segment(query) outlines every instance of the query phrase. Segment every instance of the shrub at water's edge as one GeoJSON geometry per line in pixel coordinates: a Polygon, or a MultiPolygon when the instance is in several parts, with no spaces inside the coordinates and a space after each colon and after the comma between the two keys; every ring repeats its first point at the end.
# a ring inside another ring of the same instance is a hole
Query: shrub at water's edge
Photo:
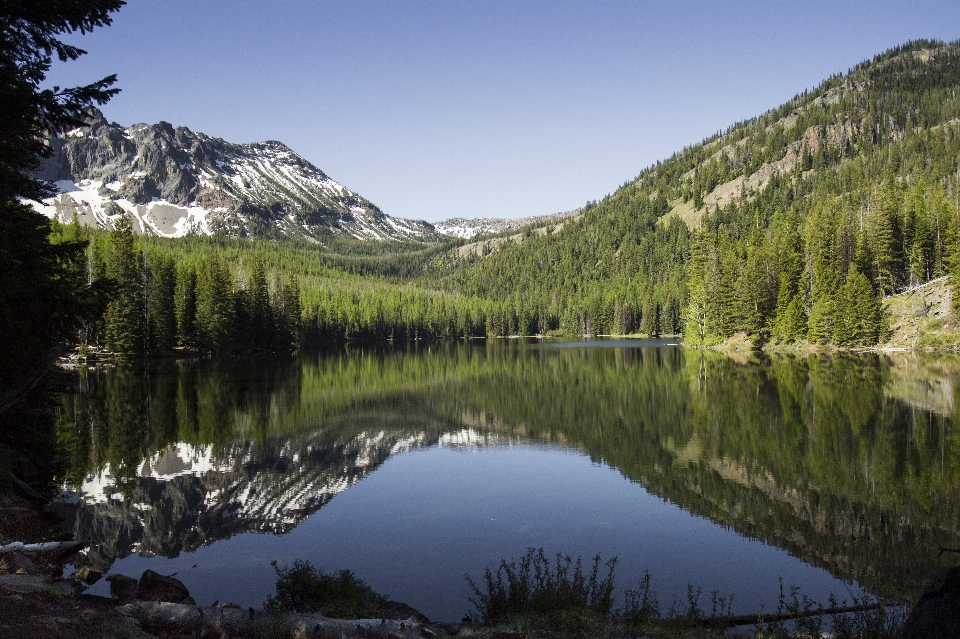
{"type": "Polygon", "coordinates": [[[531,547],[518,563],[502,560],[496,572],[487,567],[479,587],[468,574],[466,578],[471,592],[469,600],[476,610],[470,616],[473,621],[487,624],[499,622],[524,614],[553,615],[575,613],[605,617],[610,613],[613,603],[615,558],[606,562],[607,576],[600,579],[600,555],[595,556],[589,576],[584,574],[580,556],[574,562],[571,557],[558,554],[554,563],[544,553],[543,548],[535,549],[531,547]]]}
{"type": "Polygon", "coordinates": [[[689,584],[685,598],[674,600],[664,613],[647,572],[634,587],[624,590],[623,605],[615,610],[614,572],[617,558],[606,561],[607,575],[600,577],[601,557],[594,557],[592,569],[585,575],[580,556],[575,559],[558,553],[554,562],[545,555],[543,548],[529,548],[519,562],[502,559],[497,570],[487,567],[479,584],[467,574],[466,578],[471,594],[469,599],[474,608],[468,615],[473,624],[489,627],[503,625],[515,628],[524,637],[581,636],[615,636],[684,637],[717,636],[725,628],[755,624],[755,637],[814,636],[831,627],[835,637],[849,639],[892,639],[899,636],[904,610],[902,606],[888,606],[874,596],[850,594],[852,605],[831,595],[828,608],[802,594],[797,586],[787,590],[781,585],[777,611],[766,614],[736,616],[732,614],[733,596],[723,596],[717,591],[711,592],[708,609],[701,604],[702,590],[689,584]]]}
{"type": "Polygon", "coordinates": [[[324,573],[313,566],[309,561],[295,560],[292,567],[279,567],[276,562],[271,562],[277,574],[276,595],[268,597],[264,606],[266,610],[275,612],[290,611],[301,613],[318,612],[328,617],[350,619],[383,617],[388,598],[375,592],[349,570],[342,570],[337,573],[324,573]]]}

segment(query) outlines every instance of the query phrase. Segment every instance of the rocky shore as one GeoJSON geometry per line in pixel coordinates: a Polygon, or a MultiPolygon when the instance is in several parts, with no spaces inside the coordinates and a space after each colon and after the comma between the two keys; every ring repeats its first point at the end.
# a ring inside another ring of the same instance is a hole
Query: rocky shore
{"type": "Polygon", "coordinates": [[[415,610],[399,602],[389,602],[384,619],[333,619],[317,614],[275,614],[225,603],[208,606],[197,605],[184,584],[175,578],[147,570],[138,579],[120,574],[109,574],[111,598],[101,597],[83,593],[87,586],[104,578],[99,572],[84,568],[66,576],[64,568],[85,546],[84,542],[65,539],[57,519],[37,499],[7,491],[0,495],[0,638],[24,639],[55,637],[86,639],[93,637],[113,637],[117,639],[137,639],[195,637],[425,637],[459,635],[462,629],[458,624],[432,623],[415,610]]]}

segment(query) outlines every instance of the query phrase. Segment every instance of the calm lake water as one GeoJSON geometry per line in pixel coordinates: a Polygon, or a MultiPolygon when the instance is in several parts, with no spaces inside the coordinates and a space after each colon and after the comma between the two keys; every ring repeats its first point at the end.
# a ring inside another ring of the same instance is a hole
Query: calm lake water
{"type": "MultiPolygon", "coordinates": [[[[903,601],[917,598],[931,575],[952,559],[937,557],[937,545],[960,547],[960,432],[956,418],[960,361],[953,357],[916,355],[729,356],[647,341],[562,343],[492,340],[247,358],[166,362],[85,370],[60,410],[60,435],[71,461],[63,485],[80,496],[71,512],[76,537],[93,541],[84,562],[100,570],[138,576],[147,567],[183,580],[199,604],[227,601],[258,608],[273,591],[275,576],[271,563],[305,559],[325,570],[350,569],[368,584],[436,620],[459,620],[470,608],[465,578],[541,545],[548,554],[617,557],[616,582],[619,589],[633,587],[647,569],[663,605],[686,596],[688,582],[703,589],[706,606],[712,590],[734,595],[737,612],[775,609],[780,581],[820,601],[860,590],[903,601]]],[[[109,585],[100,581],[91,592],[107,595],[109,585]]]]}

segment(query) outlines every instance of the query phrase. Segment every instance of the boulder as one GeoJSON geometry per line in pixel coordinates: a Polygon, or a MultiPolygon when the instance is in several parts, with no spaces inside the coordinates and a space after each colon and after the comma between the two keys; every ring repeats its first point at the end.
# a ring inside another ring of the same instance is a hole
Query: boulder
{"type": "Polygon", "coordinates": [[[186,599],[191,595],[183,583],[173,577],[165,576],[148,569],[141,576],[137,593],[137,599],[143,601],[157,601],[179,603],[186,599]]]}
{"type": "MultiPolygon", "coordinates": [[[[207,636],[204,631],[205,615],[195,606],[164,602],[132,602],[117,609],[118,613],[140,622],[144,629],[150,632],[174,633],[178,636],[186,635],[207,636]]],[[[217,633],[208,633],[212,636],[228,636],[224,631],[226,627],[221,627],[217,633]]]]}
{"type": "Polygon", "coordinates": [[[0,562],[0,570],[5,572],[18,574],[37,575],[44,573],[31,559],[19,552],[12,552],[5,555],[0,562]]]}
{"type": "Polygon", "coordinates": [[[935,578],[911,611],[903,626],[902,639],[953,639],[960,636],[960,567],[953,567],[943,572],[935,578]]]}
{"type": "Polygon", "coordinates": [[[88,566],[81,566],[71,577],[90,585],[94,584],[102,578],[102,572],[93,569],[88,566]]]}
{"type": "Polygon", "coordinates": [[[111,598],[123,602],[131,602],[137,599],[139,585],[137,581],[131,577],[120,574],[111,574],[105,578],[110,584],[110,590],[111,598]]]}
{"type": "Polygon", "coordinates": [[[13,574],[0,575],[0,592],[5,592],[23,594],[31,593],[47,588],[51,582],[43,576],[39,575],[13,574]]]}

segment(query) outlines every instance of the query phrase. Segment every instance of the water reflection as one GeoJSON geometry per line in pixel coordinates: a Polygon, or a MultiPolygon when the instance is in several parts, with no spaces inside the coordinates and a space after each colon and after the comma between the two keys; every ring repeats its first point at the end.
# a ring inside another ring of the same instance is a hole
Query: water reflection
{"type": "Polygon", "coordinates": [[[83,372],[74,393],[64,399],[59,433],[71,460],[65,482],[83,494],[74,522],[76,536],[94,541],[88,561],[102,570],[131,553],[172,557],[245,532],[287,533],[397,453],[437,445],[469,448],[504,442],[542,442],[577,449],[691,513],[780,548],[843,579],[855,579],[876,593],[901,599],[915,598],[940,563],[935,548],[960,545],[960,462],[954,400],[960,367],[956,358],[909,355],[728,356],[676,348],[593,347],[596,342],[561,348],[535,343],[493,341],[305,354],[301,356],[170,362],[148,367],[122,366],[83,372]]]}

